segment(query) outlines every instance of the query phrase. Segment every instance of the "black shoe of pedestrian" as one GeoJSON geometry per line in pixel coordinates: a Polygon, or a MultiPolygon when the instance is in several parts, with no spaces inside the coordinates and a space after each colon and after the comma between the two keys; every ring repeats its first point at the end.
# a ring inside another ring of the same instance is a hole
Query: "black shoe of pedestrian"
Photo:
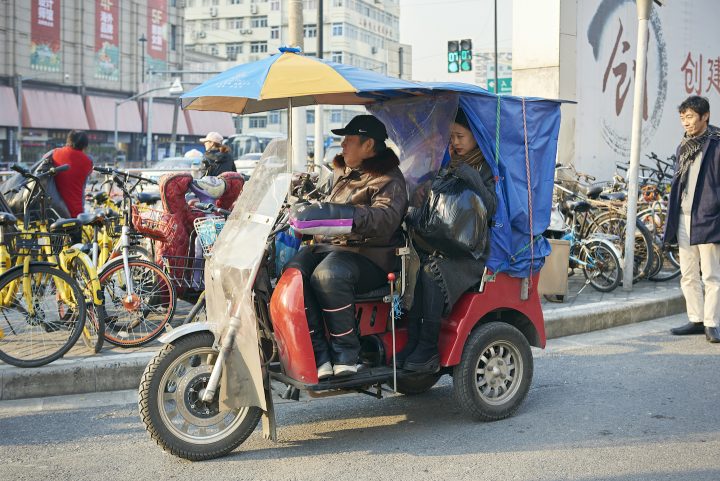
{"type": "Polygon", "coordinates": [[[684,325],[670,330],[671,334],[676,335],[686,335],[701,334],[706,331],[702,323],[689,322],[684,325]]]}
{"type": "Polygon", "coordinates": [[[705,332],[706,340],[711,343],[720,343],[720,328],[718,327],[705,327],[705,332]]]}

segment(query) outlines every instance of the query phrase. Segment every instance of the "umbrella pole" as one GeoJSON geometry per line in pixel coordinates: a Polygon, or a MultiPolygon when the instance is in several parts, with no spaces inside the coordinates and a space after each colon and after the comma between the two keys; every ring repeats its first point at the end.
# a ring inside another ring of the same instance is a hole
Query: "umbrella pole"
{"type": "MultiPolygon", "coordinates": [[[[293,152],[292,139],[292,98],[288,98],[287,120],[288,124],[287,133],[287,173],[292,175],[292,156],[293,152]]],[[[289,187],[288,198],[288,202],[292,193],[292,176],[291,181],[289,187]]]]}

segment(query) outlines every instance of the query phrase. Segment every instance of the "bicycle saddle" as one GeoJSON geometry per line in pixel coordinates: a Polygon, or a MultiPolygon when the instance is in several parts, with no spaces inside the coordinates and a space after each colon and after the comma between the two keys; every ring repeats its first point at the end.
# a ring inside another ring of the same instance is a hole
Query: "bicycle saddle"
{"type": "Polygon", "coordinates": [[[569,210],[570,210],[577,213],[581,213],[589,211],[591,208],[591,204],[585,201],[575,201],[573,202],[569,202],[568,205],[569,210]]]}
{"type": "Polygon", "coordinates": [[[17,219],[16,216],[11,213],[7,212],[0,212],[0,225],[6,226],[7,225],[13,225],[17,223],[17,219]]]}
{"type": "Polygon", "coordinates": [[[136,199],[141,203],[150,204],[154,204],[161,200],[161,195],[158,193],[141,192],[136,194],[136,199]]]}
{"type": "Polygon", "coordinates": [[[49,228],[49,232],[60,232],[71,231],[76,229],[80,223],[78,219],[72,218],[68,219],[64,218],[60,218],[51,224],[49,228]]]}
{"type": "Polygon", "coordinates": [[[105,216],[100,212],[96,212],[92,213],[88,212],[86,213],[82,213],[77,216],[77,220],[84,225],[91,225],[95,224],[100,225],[104,222],[105,216]]]}
{"type": "Polygon", "coordinates": [[[624,201],[626,198],[626,194],[623,192],[611,192],[609,193],[605,193],[601,195],[600,196],[601,199],[608,200],[613,200],[624,201]]]}
{"type": "Polygon", "coordinates": [[[592,186],[587,188],[586,194],[588,198],[593,199],[597,199],[601,194],[603,189],[602,186],[592,186]]]}

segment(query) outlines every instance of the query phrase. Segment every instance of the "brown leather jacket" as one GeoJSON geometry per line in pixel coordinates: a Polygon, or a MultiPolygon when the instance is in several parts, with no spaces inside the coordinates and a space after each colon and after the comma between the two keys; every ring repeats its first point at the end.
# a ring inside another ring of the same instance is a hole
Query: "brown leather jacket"
{"type": "Polygon", "coordinates": [[[399,159],[390,148],[372,158],[365,159],[359,169],[354,170],[347,167],[341,155],[336,156],[333,162],[334,170],[334,182],[332,191],[324,201],[355,205],[352,233],[339,236],[315,236],[315,250],[341,249],[359,253],[367,257],[388,273],[397,269],[396,248],[404,245],[400,226],[408,207],[408,196],[404,177],[399,168],[399,159]]]}

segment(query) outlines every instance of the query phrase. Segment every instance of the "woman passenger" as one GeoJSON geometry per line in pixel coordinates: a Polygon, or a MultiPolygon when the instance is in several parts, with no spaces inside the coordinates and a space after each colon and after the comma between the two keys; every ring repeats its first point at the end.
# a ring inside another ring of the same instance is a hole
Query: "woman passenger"
{"type": "MultiPolygon", "coordinates": [[[[468,289],[481,281],[486,261],[489,254],[489,239],[481,259],[476,259],[469,254],[465,257],[449,257],[436,253],[436,249],[416,233],[413,239],[421,259],[421,266],[417,281],[413,307],[409,313],[408,330],[408,341],[405,347],[397,356],[397,364],[407,370],[419,372],[436,372],[439,368],[438,342],[442,316],[449,314],[458,298],[468,289]]],[[[488,220],[492,219],[496,211],[497,203],[494,174],[480,150],[471,130],[465,113],[460,109],[451,127],[449,172],[461,179],[481,198],[486,209],[488,220]]]]}

